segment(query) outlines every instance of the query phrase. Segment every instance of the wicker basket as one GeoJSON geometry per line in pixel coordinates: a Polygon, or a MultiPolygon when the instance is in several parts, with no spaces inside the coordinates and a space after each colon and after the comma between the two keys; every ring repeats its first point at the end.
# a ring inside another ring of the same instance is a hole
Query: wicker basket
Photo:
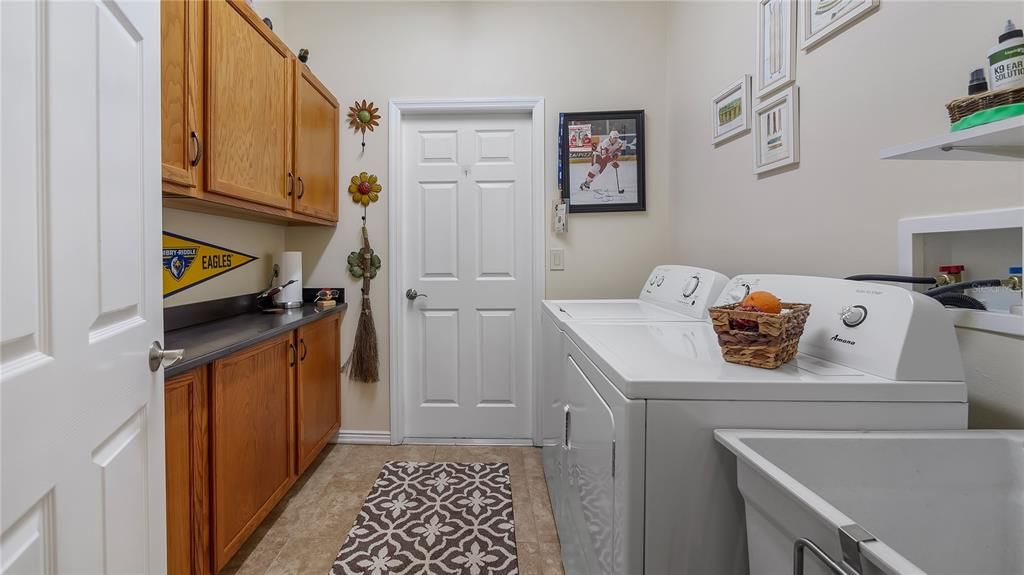
{"type": "Polygon", "coordinates": [[[761,368],[774,369],[793,359],[796,355],[799,342],[811,308],[810,304],[783,303],[781,314],[773,314],[737,309],[740,304],[715,307],[709,310],[715,332],[718,334],[718,339],[724,361],[761,368]],[[756,330],[735,329],[734,319],[756,324],[756,330]]]}
{"type": "Polygon", "coordinates": [[[1003,105],[1024,102],[1024,87],[1012,87],[955,99],[946,105],[951,125],[964,118],[979,111],[1003,105]]]}

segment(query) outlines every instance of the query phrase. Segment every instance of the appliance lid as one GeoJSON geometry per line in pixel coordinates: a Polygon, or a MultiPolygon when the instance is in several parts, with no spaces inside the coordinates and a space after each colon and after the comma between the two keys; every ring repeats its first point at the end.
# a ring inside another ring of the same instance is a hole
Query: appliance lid
{"type": "Polygon", "coordinates": [[[965,383],[954,381],[893,381],[800,352],[794,361],[772,370],[727,363],[722,359],[716,335],[709,324],[693,322],[610,323],[581,321],[568,324],[566,334],[625,396],[636,399],[803,401],[966,402],[965,383]]]}
{"type": "Polygon", "coordinates": [[[594,320],[629,321],[703,321],[639,299],[615,299],[613,300],[546,300],[545,303],[556,317],[564,321],[594,320]]]}

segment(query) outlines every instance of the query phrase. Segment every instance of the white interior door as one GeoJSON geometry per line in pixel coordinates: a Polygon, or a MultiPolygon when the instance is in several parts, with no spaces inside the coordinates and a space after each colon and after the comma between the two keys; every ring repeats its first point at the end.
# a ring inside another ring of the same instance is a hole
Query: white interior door
{"type": "Polygon", "coordinates": [[[402,201],[402,290],[414,290],[420,297],[405,299],[403,345],[405,436],[411,437],[472,438],[531,438],[532,426],[531,308],[533,261],[531,246],[532,225],[531,152],[531,119],[529,115],[496,113],[485,115],[424,115],[403,119],[402,148],[403,165],[402,201]]]}
{"type": "Polygon", "coordinates": [[[2,202],[2,325],[0,329],[0,400],[2,413],[1,562],[4,574],[99,573],[166,573],[162,370],[151,374],[146,357],[151,341],[163,339],[159,257],[161,228],[159,4],[108,0],[82,2],[0,2],[2,145],[0,163],[2,202]]]}

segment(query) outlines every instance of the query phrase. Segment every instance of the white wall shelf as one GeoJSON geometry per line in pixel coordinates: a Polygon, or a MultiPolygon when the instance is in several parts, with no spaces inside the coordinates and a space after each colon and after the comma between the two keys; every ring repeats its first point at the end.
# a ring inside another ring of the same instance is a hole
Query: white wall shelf
{"type": "MultiPolygon", "coordinates": [[[[985,277],[1004,277],[1008,267],[1020,264],[1024,251],[1024,207],[1010,208],[899,219],[898,226],[898,243],[899,273],[903,275],[933,275],[937,272],[934,263],[967,264],[968,279],[981,279],[985,277]],[[938,248],[938,257],[956,260],[937,262],[931,248],[938,248]],[[1001,232],[997,237],[991,232],[1001,232]],[[999,240],[992,244],[993,237],[999,240]]],[[[976,329],[1024,337],[1024,317],[1008,313],[948,308],[957,327],[976,329]]]]}
{"type": "Polygon", "coordinates": [[[881,151],[881,159],[920,160],[1016,161],[1024,160],[1024,116],[1018,116],[1000,121],[946,134],[909,144],[887,148],[881,151]]]}

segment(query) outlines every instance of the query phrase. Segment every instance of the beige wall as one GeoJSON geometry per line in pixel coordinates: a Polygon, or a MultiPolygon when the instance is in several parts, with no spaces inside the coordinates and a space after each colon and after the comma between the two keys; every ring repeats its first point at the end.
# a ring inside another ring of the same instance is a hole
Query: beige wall
{"type": "MultiPolygon", "coordinates": [[[[798,55],[795,72],[800,92],[800,168],[759,178],[752,174],[752,136],[747,135],[715,149],[710,145],[710,98],[745,73],[754,74],[756,9],[753,2],[690,2],[671,5],[667,88],[672,139],[673,217],[675,259],[734,275],[741,272],[775,272],[826,275],[897,272],[896,221],[902,217],[1022,205],[1024,201],[1024,166],[1020,163],[879,161],[879,149],[940,134],[948,125],[944,103],[965,93],[969,70],[980,67],[1007,17],[1024,22],[1024,2],[914,2],[883,0],[878,11],[809,53],[798,55]]],[[[1024,339],[958,329],[969,384],[972,426],[1024,426],[1024,339]]]]}
{"type": "Polygon", "coordinates": [[[183,235],[254,256],[260,259],[165,299],[163,304],[168,307],[255,292],[265,289],[270,278],[273,254],[284,249],[285,241],[285,227],[276,225],[165,208],[163,212],[163,230],[183,235]]]}
{"type": "MultiPolygon", "coordinates": [[[[608,297],[633,295],[652,266],[668,260],[671,254],[668,180],[665,73],[668,5],[640,3],[371,3],[287,2],[282,5],[260,0],[256,8],[273,16],[276,30],[294,52],[303,47],[310,49],[310,67],[346,108],[356,99],[374,100],[385,116],[376,132],[367,135],[366,154],[360,155],[359,136],[344,128],[341,143],[341,175],[344,184],[350,176],[363,170],[380,175],[384,185],[383,200],[369,209],[370,242],[388,265],[389,249],[387,239],[388,181],[386,108],[389,98],[526,97],[545,97],[547,206],[555,197],[557,112],[645,108],[647,115],[647,213],[578,215],[570,218],[570,233],[564,237],[547,233],[547,246],[565,248],[566,271],[547,273],[547,294],[552,297],[608,297]],[[586,42],[586,47],[572,47],[569,42],[586,42]]],[[[343,193],[341,221],[337,230],[288,228],[287,249],[304,251],[305,284],[343,284],[354,310],[344,319],[343,348],[346,358],[354,336],[360,286],[345,273],[345,257],[359,246],[360,209],[356,209],[343,193]]],[[[389,429],[387,271],[373,281],[371,300],[380,340],[383,380],[377,384],[343,382],[343,428],[347,430],[385,430],[389,429]]]]}

